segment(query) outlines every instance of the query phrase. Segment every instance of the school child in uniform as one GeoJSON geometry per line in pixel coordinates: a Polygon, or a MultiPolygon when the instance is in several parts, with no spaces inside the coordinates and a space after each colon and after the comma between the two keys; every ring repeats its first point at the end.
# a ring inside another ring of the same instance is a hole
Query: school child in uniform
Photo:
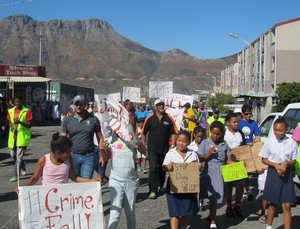
{"type": "MultiPolygon", "coordinates": [[[[205,135],[204,130],[201,126],[197,126],[196,128],[195,126],[193,133],[194,141],[190,143],[191,144],[187,147],[192,150],[193,150],[196,154],[198,150],[200,145],[203,140],[205,135]]],[[[204,201],[203,199],[199,199],[199,210],[202,211],[204,210],[204,201]]]]}
{"type": "MultiPolygon", "coordinates": [[[[170,219],[170,229],[178,229],[179,227],[183,229],[187,227],[190,216],[196,214],[198,206],[197,203],[197,194],[190,193],[184,194],[170,194],[170,182],[168,179],[167,186],[166,195],[169,213],[170,219]]],[[[170,150],[166,155],[163,163],[163,167],[165,171],[171,171],[173,168],[173,163],[183,163],[200,162],[197,154],[192,150],[188,148],[190,141],[190,133],[184,130],[179,132],[176,143],[177,143],[177,147],[170,150]]],[[[199,170],[201,170],[204,164],[203,163],[199,163],[199,170]]]]}
{"type": "MultiPolygon", "coordinates": [[[[245,185],[245,179],[241,179],[243,180],[232,181],[234,182],[228,182],[225,184],[226,190],[226,215],[231,217],[235,217],[235,213],[238,217],[242,217],[241,202],[245,185]],[[232,193],[234,185],[236,187],[235,200],[235,205],[232,209],[232,193]]],[[[236,148],[243,145],[246,145],[246,140],[244,134],[240,131],[238,129],[238,118],[236,114],[234,113],[229,113],[226,118],[227,128],[225,132],[224,140],[228,145],[230,149],[236,148]]]]}
{"type": "Polygon", "coordinates": [[[198,126],[194,128],[193,133],[194,141],[193,141],[189,144],[188,148],[192,150],[196,153],[197,153],[199,147],[204,138],[204,129],[200,126],[198,126]]]}
{"type": "Polygon", "coordinates": [[[99,181],[99,178],[92,179],[76,176],[75,171],[73,166],[72,157],[70,156],[70,152],[72,145],[72,143],[70,139],[64,136],[59,136],[59,132],[52,135],[51,148],[51,153],[45,155],[39,158],[36,168],[32,177],[27,181],[26,186],[34,185],[42,177],[42,185],[55,184],[64,183],[68,183],[69,178],[70,179],[76,182],[86,182],[99,181]]]}
{"type": "Polygon", "coordinates": [[[200,198],[208,198],[210,203],[210,214],[208,218],[210,222],[210,228],[217,228],[216,222],[216,218],[217,204],[223,203],[224,191],[224,184],[220,167],[226,163],[228,155],[230,157],[230,151],[227,143],[223,141],[224,131],[224,125],[219,121],[215,121],[210,125],[211,136],[203,141],[200,146],[198,150],[198,154],[200,155],[200,161],[204,161],[206,162],[201,174],[200,181],[201,185],[200,192],[200,198]]]}
{"type": "MultiPolygon", "coordinates": [[[[141,153],[142,152],[137,151],[137,170],[138,172],[143,171],[144,175],[145,174],[147,173],[146,166],[147,161],[147,157],[141,153]]],[[[142,131],[145,119],[143,118],[139,118],[138,121],[138,126],[136,130],[136,134],[138,138],[138,141],[141,142],[141,139],[142,131]]]]}
{"type": "Polygon", "coordinates": [[[267,217],[267,229],[272,229],[272,227],[275,211],[278,204],[282,204],[284,227],[287,228],[291,228],[291,203],[296,202],[296,198],[293,183],[293,175],[292,168],[295,164],[296,159],[298,155],[298,151],[296,142],[291,138],[287,137],[285,134],[287,130],[287,122],[282,118],[278,118],[274,123],[273,127],[275,136],[267,140],[264,144],[260,152],[260,155],[264,164],[268,165],[268,169],[264,192],[263,199],[270,203],[268,210],[267,217]]]}

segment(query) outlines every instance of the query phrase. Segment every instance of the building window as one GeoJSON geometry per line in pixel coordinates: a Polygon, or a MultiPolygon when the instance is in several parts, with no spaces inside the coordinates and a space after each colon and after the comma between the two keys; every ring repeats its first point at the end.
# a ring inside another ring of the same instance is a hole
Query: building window
{"type": "Polygon", "coordinates": [[[271,72],[274,72],[275,70],[275,56],[273,56],[271,60],[271,72]]]}

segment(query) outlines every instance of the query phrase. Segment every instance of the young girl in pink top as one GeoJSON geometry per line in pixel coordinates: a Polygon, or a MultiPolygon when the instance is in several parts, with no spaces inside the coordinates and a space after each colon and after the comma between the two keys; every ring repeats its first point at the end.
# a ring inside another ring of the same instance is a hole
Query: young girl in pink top
{"type": "Polygon", "coordinates": [[[64,136],[59,136],[59,133],[57,133],[52,136],[51,147],[52,152],[41,157],[38,161],[36,168],[32,177],[27,181],[26,186],[34,185],[42,176],[42,185],[65,183],[68,183],[69,178],[75,182],[85,182],[98,181],[100,178],[93,179],[89,179],[81,177],[76,176],[74,171],[72,159],[70,156],[70,150],[72,146],[71,140],[64,136]]]}

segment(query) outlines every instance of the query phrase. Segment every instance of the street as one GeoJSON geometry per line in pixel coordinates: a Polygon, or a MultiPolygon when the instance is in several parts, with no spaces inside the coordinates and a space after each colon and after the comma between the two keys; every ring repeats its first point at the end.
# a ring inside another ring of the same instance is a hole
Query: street
{"type": "MultiPolygon", "coordinates": [[[[18,228],[18,217],[17,219],[18,210],[17,195],[14,191],[18,182],[10,182],[14,167],[13,162],[9,155],[9,151],[7,147],[2,144],[0,152],[0,227],[4,229],[14,229],[18,228]]],[[[165,195],[161,195],[155,200],[148,200],[148,193],[147,174],[140,173],[140,186],[137,198],[136,205],[137,228],[169,228],[169,221],[168,212],[165,195]]],[[[33,174],[38,158],[43,155],[50,152],[50,143],[52,134],[60,130],[60,126],[43,126],[32,128],[32,139],[24,159],[26,164],[27,176],[21,176],[20,185],[24,185],[27,179],[33,174]]],[[[258,217],[260,211],[261,197],[250,202],[244,198],[241,206],[243,210],[244,218],[232,217],[225,216],[225,208],[224,203],[217,211],[217,218],[218,228],[247,228],[252,229],[265,228],[265,225],[259,222],[258,217]]],[[[191,228],[209,228],[209,224],[206,219],[208,215],[208,206],[206,201],[206,204],[203,212],[198,212],[198,214],[191,219],[191,228]]],[[[106,224],[108,223],[109,211],[110,206],[108,184],[103,187],[103,204],[106,224]]],[[[299,228],[300,222],[300,209],[299,205],[292,206],[292,228],[299,228]]],[[[283,228],[282,210],[279,207],[274,221],[273,228],[283,228]]],[[[118,228],[126,228],[126,218],[124,212],[118,228]]],[[[256,186],[257,180],[252,176],[250,180],[251,185],[256,186]]],[[[106,173],[109,174],[109,168],[106,173]]]]}

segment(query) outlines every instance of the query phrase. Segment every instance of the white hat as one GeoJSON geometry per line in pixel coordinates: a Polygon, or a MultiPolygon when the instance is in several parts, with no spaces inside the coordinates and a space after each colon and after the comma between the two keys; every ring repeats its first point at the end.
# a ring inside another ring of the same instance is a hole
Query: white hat
{"type": "Polygon", "coordinates": [[[164,101],[160,99],[156,99],[158,100],[155,100],[154,105],[155,106],[162,103],[164,104],[164,101]]]}

